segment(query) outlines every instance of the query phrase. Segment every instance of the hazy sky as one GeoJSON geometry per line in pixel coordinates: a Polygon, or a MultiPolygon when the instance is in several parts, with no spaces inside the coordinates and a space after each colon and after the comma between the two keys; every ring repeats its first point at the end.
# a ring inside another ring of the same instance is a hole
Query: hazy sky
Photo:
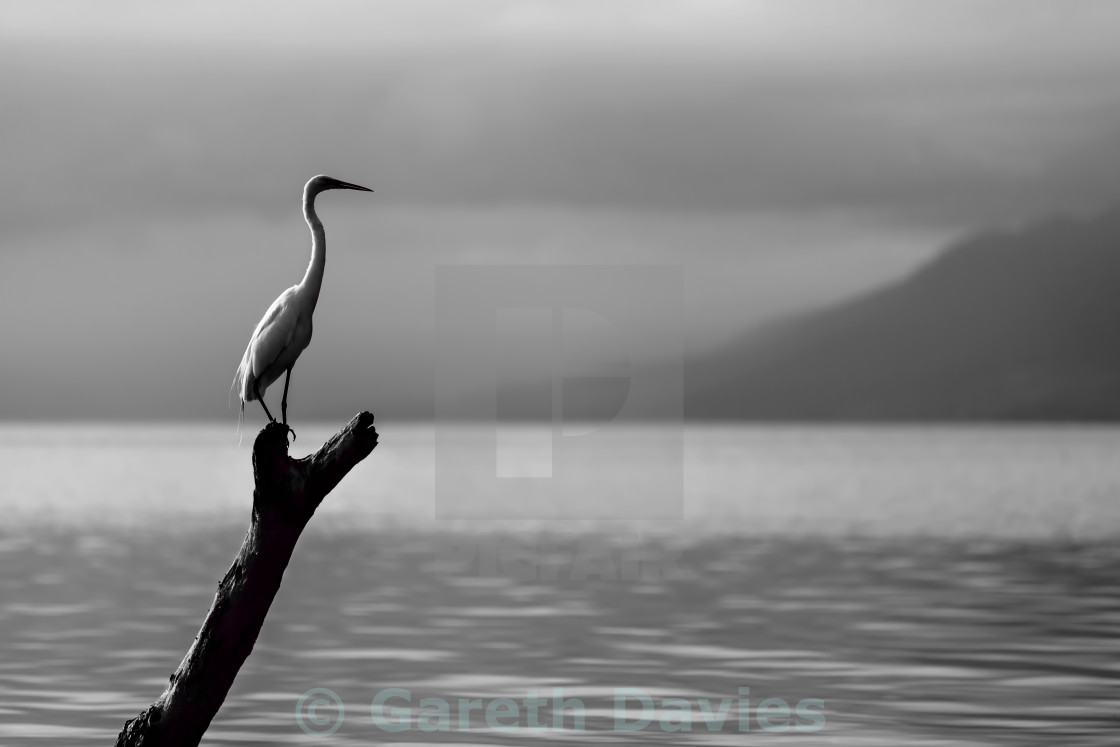
{"type": "Polygon", "coordinates": [[[905,274],[945,242],[974,228],[1120,203],[1120,4],[1109,0],[736,0],[480,1],[164,2],[0,2],[0,418],[226,418],[226,391],[249,334],[272,299],[302,276],[310,240],[299,213],[300,189],[310,175],[325,173],[374,188],[375,195],[334,191],[319,198],[330,250],[314,341],[292,376],[292,413],[334,418],[365,408],[399,414],[431,398],[434,266],[441,264],[673,264],[684,266],[685,327],[690,350],[714,346],[775,315],[828,303],[905,274]]]}

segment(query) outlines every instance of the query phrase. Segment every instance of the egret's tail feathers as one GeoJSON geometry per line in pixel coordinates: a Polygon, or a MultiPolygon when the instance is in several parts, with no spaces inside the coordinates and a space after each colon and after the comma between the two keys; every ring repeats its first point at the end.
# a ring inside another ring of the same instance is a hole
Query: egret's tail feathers
{"type": "Polygon", "coordinates": [[[227,409],[232,406],[232,395],[235,389],[238,391],[240,407],[236,432],[239,437],[239,447],[241,446],[243,434],[242,426],[245,407],[245,400],[243,392],[244,388],[244,377],[245,365],[243,361],[236,371],[227,400],[227,409]]]}
{"type": "Polygon", "coordinates": [[[243,431],[242,427],[244,411],[245,408],[244,401],[241,401],[239,411],[237,428],[236,432],[239,438],[238,444],[241,448],[243,436],[243,431]]]}

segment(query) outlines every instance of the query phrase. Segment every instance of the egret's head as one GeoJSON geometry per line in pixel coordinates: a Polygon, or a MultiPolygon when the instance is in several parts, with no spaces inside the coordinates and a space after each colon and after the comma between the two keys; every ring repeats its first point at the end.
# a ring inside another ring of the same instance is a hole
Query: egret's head
{"type": "Polygon", "coordinates": [[[341,181],[325,175],[317,175],[308,181],[305,187],[305,193],[309,196],[313,196],[323,191],[334,189],[346,189],[372,192],[373,190],[357,185],[341,181]]]}

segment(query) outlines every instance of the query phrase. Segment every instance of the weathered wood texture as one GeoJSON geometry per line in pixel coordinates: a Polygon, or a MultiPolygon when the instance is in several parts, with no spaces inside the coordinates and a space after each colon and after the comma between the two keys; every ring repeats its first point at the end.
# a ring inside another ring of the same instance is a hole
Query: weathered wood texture
{"type": "Polygon", "coordinates": [[[126,723],[117,740],[116,747],[181,747],[197,745],[223,702],[239,670],[251,652],[301,532],[323,499],[355,465],[369,455],[378,443],[372,414],[363,411],[312,455],[296,461],[288,456],[287,426],[271,422],[258,435],[253,446],[254,490],[251,524],[238,555],[220,583],[211,608],[195,640],[161,696],[143,712],[126,723]]]}

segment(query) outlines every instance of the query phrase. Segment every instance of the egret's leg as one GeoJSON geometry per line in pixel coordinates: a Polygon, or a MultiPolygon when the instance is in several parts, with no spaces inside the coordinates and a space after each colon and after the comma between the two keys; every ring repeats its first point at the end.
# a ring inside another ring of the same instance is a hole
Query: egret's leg
{"type": "MultiPolygon", "coordinates": [[[[286,372],[285,383],[281,406],[282,406],[282,420],[284,425],[287,426],[286,411],[288,387],[289,385],[292,368],[290,366],[286,372]]],[[[288,430],[292,435],[293,441],[297,438],[295,432],[289,425],[288,430]]]]}
{"type": "Polygon", "coordinates": [[[287,400],[287,396],[292,368],[290,366],[286,372],[284,389],[283,393],[281,407],[282,405],[282,421],[286,426],[287,422],[286,413],[287,400]]]}
{"type": "Polygon", "coordinates": [[[275,420],[271,415],[267,407],[259,389],[259,384],[254,380],[253,386],[254,394],[261,405],[270,421],[271,422],[275,422],[275,420]]]}

